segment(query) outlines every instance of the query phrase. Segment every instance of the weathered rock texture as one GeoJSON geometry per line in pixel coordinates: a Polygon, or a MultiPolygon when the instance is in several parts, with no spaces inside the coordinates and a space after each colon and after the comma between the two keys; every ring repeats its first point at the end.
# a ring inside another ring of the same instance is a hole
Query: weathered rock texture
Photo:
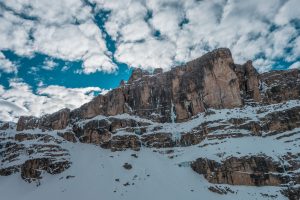
{"type": "Polygon", "coordinates": [[[203,174],[206,179],[210,182],[220,184],[243,185],[253,185],[257,186],[268,185],[276,185],[285,184],[293,180],[299,183],[299,174],[293,176],[289,176],[285,175],[286,171],[296,170],[293,167],[288,165],[284,166],[279,162],[273,161],[271,157],[259,156],[248,156],[239,158],[235,157],[228,158],[220,163],[213,160],[206,159],[204,158],[200,158],[193,162],[191,166],[193,170],[200,174],[203,174]]]}
{"type": "Polygon", "coordinates": [[[66,169],[70,167],[70,162],[66,161],[55,162],[55,159],[47,158],[38,158],[34,159],[26,160],[24,164],[21,167],[21,176],[25,181],[29,182],[36,181],[42,178],[41,175],[43,170],[51,174],[58,174],[62,172],[66,169]]]}
{"type": "Polygon", "coordinates": [[[79,108],[72,111],[65,109],[53,114],[44,116],[42,118],[28,117],[21,117],[17,125],[17,131],[34,128],[47,129],[64,129],[69,123],[73,123],[79,120],[92,118],[98,115],[111,116],[126,113],[161,122],[179,122],[186,121],[201,112],[203,112],[209,108],[214,108],[218,109],[239,107],[248,102],[280,103],[287,100],[299,98],[300,88],[299,70],[281,71],[271,72],[259,75],[253,66],[251,60],[242,65],[235,64],[229,49],[221,48],[208,53],[203,56],[184,65],[173,68],[170,71],[164,72],[160,69],[155,70],[154,75],[140,69],[134,69],[130,78],[127,84],[123,81],[118,88],[112,90],[105,95],[100,95],[96,97],[90,102],[85,104],[79,108]]]}
{"type": "Polygon", "coordinates": [[[66,128],[69,122],[70,109],[66,108],[52,114],[46,115],[39,118],[34,117],[30,116],[21,116],[17,124],[17,131],[22,131],[28,129],[32,129],[36,128],[48,130],[57,130],[66,128]]]}
{"type": "Polygon", "coordinates": [[[152,75],[139,69],[134,70],[131,77],[126,85],[111,91],[107,95],[97,97],[92,101],[71,113],[71,119],[84,118],[91,118],[97,115],[107,115],[109,116],[124,113],[128,113],[149,118],[153,118],[158,121],[163,122],[170,122],[172,114],[171,109],[175,112],[177,122],[184,121],[209,107],[218,108],[230,108],[242,105],[239,86],[239,82],[236,74],[234,70],[235,66],[229,49],[218,49],[203,56],[182,66],[174,68],[170,71],[163,73],[159,70],[155,76],[152,75]]]}
{"type": "MultiPolygon", "coordinates": [[[[32,117],[20,117],[16,127],[13,123],[0,122],[0,176],[7,176],[13,173],[20,172],[23,179],[29,182],[38,181],[44,172],[52,174],[60,173],[68,168],[71,164],[68,151],[61,146],[68,142],[74,143],[79,142],[91,144],[114,151],[123,151],[129,149],[138,151],[142,148],[169,148],[152,151],[159,152],[169,152],[168,158],[173,159],[183,153],[186,146],[197,145],[188,149],[195,153],[198,148],[202,156],[191,164],[192,169],[196,172],[203,175],[210,183],[221,184],[262,186],[268,185],[299,184],[300,154],[298,150],[300,137],[300,70],[276,71],[260,74],[255,69],[250,60],[241,65],[235,64],[229,50],[222,47],[184,65],[173,68],[167,72],[157,68],[152,74],[140,69],[134,69],[128,82],[121,81],[120,86],[104,95],[97,96],[90,102],[72,111],[64,109],[57,112],[40,118],[32,117]],[[273,150],[270,157],[256,152],[249,155],[234,151],[245,148],[238,142],[248,138],[264,141],[268,146],[272,140],[284,146],[276,154],[273,150]],[[227,152],[217,146],[226,144],[229,150],[231,144],[236,146],[227,152]],[[216,157],[225,158],[221,162],[211,159],[216,157]],[[208,153],[207,158],[203,157],[203,151],[208,153]],[[33,133],[27,129],[36,129],[33,133]]],[[[208,190],[220,194],[235,193],[228,186],[210,186],[208,190]]],[[[299,199],[299,189],[289,187],[281,192],[291,199],[299,199]]],[[[191,160],[189,160],[179,166],[190,166],[191,160]]]]}
{"type": "Polygon", "coordinates": [[[10,175],[14,173],[20,172],[23,179],[28,182],[35,182],[39,185],[39,181],[42,177],[42,173],[46,172],[50,174],[57,174],[62,172],[70,167],[71,163],[69,157],[70,156],[68,151],[60,146],[62,140],[56,138],[50,135],[46,134],[37,134],[21,133],[17,133],[14,138],[10,137],[2,137],[0,144],[0,176],[6,176],[10,175]],[[28,141],[26,145],[22,142],[28,141]]]}
{"type": "Polygon", "coordinates": [[[290,187],[285,189],[284,189],[281,191],[284,196],[288,197],[289,200],[299,200],[300,198],[300,187],[290,187]]]}
{"type": "Polygon", "coordinates": [[[239,85],[241,92],[241,93],[243,100],[248,99],[252,99],[257,102],[260,102],[261,100],[260,89],[259,91],[260,80],[259,75],[255,68],[253,67],[252,62],[253,61],[248,61],[243,65],[235,65],[235,70],[239,80],[239,85]]]}
{"type": "Polygon", "coordinates": [[[263,96],[263,102],[270,104],[274,103],[278,103],[293,99],[299,99],[300,97],[300,70],[298,69],[293,69],[291,70],[277,71],[273,71],[265,73],[260,75],[261,81],[261,88],[263,96]]]}

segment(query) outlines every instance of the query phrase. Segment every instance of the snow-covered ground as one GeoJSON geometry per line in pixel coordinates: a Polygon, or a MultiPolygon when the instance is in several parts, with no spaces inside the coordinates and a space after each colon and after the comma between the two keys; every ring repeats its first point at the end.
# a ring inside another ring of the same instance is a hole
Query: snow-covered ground
{"type": "Polygon", "coordinates": [[[161,152],[153,152],[153,149],[143,148],[137,152],[129,150],[120,152],[111,152],[90,144],[73,144],[68,142],[63,145],[70,151],[72,163],[72,167],[58,175],[51,175],[45,174],[38,187],[34,184],[30,184],[22,180],[19,174],[15,174],[7,177],[0,177],[0,189],[1,199],[6,200],[54,200],[52,199],[63,200],[71,199],[76,200],[82,199],[89,200],[99,199],[112,200],[118,200],[122,199],[127,200],[151,200],[155,199],[160,200],[205,199],[203,200],[226,199],[238,199],[242,200],[263,199],[269,199],[261,195],[266,193],[273,195],[277,195],[277,199],[286,199],[279,193],[280,187],[228,186],[235,192],[222,195],[211,192],[207,188],[213,184],[208,183],[202,176],[196,173],[189,167],[179,164],[185,161],[188,161],[198,153],[205,154],[201,148],[197,147],[189,147],[185,153],[183,149],[176,148],[174,153],[178,157],[169,158],[170,154],[165,154],[161,152]],[[122,167],[125,162],[132,164],[132,170],[127,170],[122,167]],[[130,154],[136,154],[137,158],[134,157],[130,154]],[[67,179],[68,176],[75,176],[67,179]],[[124,186],[127,182],[130,185],[124,186]]]}
{"type": "MultiPolygon", "coordinates": [[[[10,176],[0,176],[0,193],[1,200],[54,200],[77,200],[81,199],[90,200],[98,199],[109,200],[144,200],[151,199],[164,200],[201,199],[205,200],[226,199],[250,200],[255,199],[287,199],[279,193],[282,187],[272,187],[266,186],[262,187],[246,186],[218,185],[222,188],[228,187],[234,192],[223,195],[208,191],[208,187],[216,185],[210,183],[202,176],[192,170],[189,163],[201,157],[221,162],[222,160],[231,156],[241,157],[247,155],[256,155],[263,154],[281,162],[286,153],[296,154],[300,152],[300,145],[298,140],[300,136],[300,127],[295,129],[273,135],[265,133],[260,136],[249,135],[249,130],[230,128],[229,119],[244,119],[244,123],[252,121],[259,121],[270,113],[300,106],[300,101],[296,100],[285,103],[256,107],[246,106],[241,108],[217,110],[211,109],[209,114],[201,113],[189,121],[181,123],[175,123],[174,117],[171,123],[158,123],[150,120],[127,114],[117,115],[112,118],[131,119],[149,124],[144,134],[152,134],[155,127],[160,127],[159,132],[173,133],[173,138],[178,138],[178,134],[188,132],[205,122],[208,127],[227,125],[226,132],[220,128],[208,134],[212,136],[225,135],[229,133],[242,133],[244,137],[208,137],[199,144],[193,146],[155,149],[142,147],[140,151],[129,150],[117,152],[112,152],[91,144],[75,143],[64,141],[61,144],[51,140],[48,144],[57,145],[67,150],[69,154],[66,159],[70,159],[72,163],[70,168],[59,174],[55,175],[44,173],[39,186],[34,183],[28,183],[23,180],[18,172],[10,176]],[[128,170],[123,167],[124,163],[132,164],[132,169],[128,170]]],[[[1,168],[22,164],[29,157],[24,151],[15,162],[1,162],[1,168]]],[[[47,134],[58,140],[64,140],[56,134],[64,130],[43,132],[39,129],[22,131],[31,134],[47,134]]],[[[14,142],[15,128],[4,131],[2,136],[6,138],[6,142],[10,141],[14,142]]],[[[93,120],[110,120],[104,116],[98,116],[92,119],[79,121],[77,125],[81,127],[93,120]]],[[[28,148],[33,144],[43,145],[43,141],[33,140],[18,142],[28,148]]],[[[114,135],[136,134],[134,132],[130,132],[120,129],[114,135]]],[[[37,154],[32,157],[46,156],[37,154]]]]}

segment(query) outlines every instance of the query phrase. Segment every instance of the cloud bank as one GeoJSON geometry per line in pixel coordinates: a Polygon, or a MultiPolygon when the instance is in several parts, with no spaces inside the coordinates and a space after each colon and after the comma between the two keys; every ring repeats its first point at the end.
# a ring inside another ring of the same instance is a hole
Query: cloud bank
{"type": "MultiPolygon", "coordinates": [[[[151,69],[159,67],[167,70],[175,66],[196,58],[209,51],[221,47],[227,47],[231,49],[236,63],[243,63],[252,58],[255,67],[261,72],[271,70],[275,66],[286,65],[282,68],[299,68],[300,58],[300,0],[275,0],[269,1],[253,0],[249,1],[239,0],[123,0],[116,1],[107,0],[2,0],[0,4],[0,73],[17,75],[23,63],[15,63],[5,56],[5,51],[11,51],[18,56],[27,57],[34,57],[36,52],[51,57],[43,63],[42,69],[51,70],[56,68],[55,58],[67,61],[82,61],[81,70],[73,70],[66,66],[61,70],[66,71],[89,74],[98,72],[115,73],[118,69],[118,64],[123,63],[131,67],[139,67],[145,69],[151,69]]],[[[93,96],[93,91],[103,92],[100,88],[70,88],[52,85],[44,86],[40,84],[37,91],[33,91],[30,85],[18,79],[11,79],[9,88],[0,87],[0,120],[15,120],[20,115],[33,115],[37,116],[55,111],[65,107],[74,108],[90,100],[93,96]]]]}
{"type": "Polygon", "coordinates": [[[36,94],[34,94],[31,87],[27,84],[18,79],[14,79],[10,81],[10,87],[6,91],[0,84],[0,120],[5,121],[17,121],[19,116],[24,115],[40,116],[44,114],[52,113],[66,107],[72,109],[74,109],[91,100],[94,96],[94,92],[105,94],[108,91],[96,87],[78,88],[66,88],[62,86],[56,86],[54,85],[45,87],[41,87],[37,90],[36,94]]]}
{"type": "MultiPolygon", "coordinates": [[[[283,59],[291,63],[296,62],[300,55],[300,45],[299,28],[300,12],[298,8],[300,4],[298,0],[278,0],[266,1],[254,0],[250,1],[232,0],[205,0],[201,1],[191,0],[180,1],[174,0],[124,0],[120,1],[102,0],[59,0],[55,1],[39,0],[4,0],[0,5],[1,14],[0,19],[0,50],[10,49],[20,55],[31,56],[35,51],[54,57],[71,61],[78,60],[83,61],[83,72],[88,74],[99,71],[112,72],[118,69],[112,58],[127,65],[146,69],[160,67],[168,69],[173,66],[195,58],[210,50],[220,47],[227,47],[231,49],[237,62],[244,62],[249,59],[253,59],[256,66],[260,71],[269,71],[277,60],[283,59]],[[102,28],[94,17],[104,11],[108,11],[108,16],[102,28]],[[109,34],[115,44],[116,52],[111,52],[106,45],[105,34],[109,34]]],[[[9,72],[13,70],[5,70],[9,72]]]]}

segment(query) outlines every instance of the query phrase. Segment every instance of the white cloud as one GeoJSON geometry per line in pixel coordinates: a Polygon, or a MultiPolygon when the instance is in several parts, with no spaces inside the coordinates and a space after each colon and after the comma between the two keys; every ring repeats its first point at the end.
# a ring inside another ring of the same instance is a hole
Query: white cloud
{"type": "Polygon", "coordinates": [[[175,45],[168,41],[160,41],[153,38],[149,38],[141,43],[123,43],[119,45],[116,53],[115,57],[122,62],[127,63],[131,66],[136,67],[140,67],[145,69],[149,69],[157,67],[169,68],[173,65],[174,61],[173,57],[175,56],[175,45]]]}
{"type": "Polygon", "coordinates": [[[293,47],[292,45],[292,49],[291,53],[290,53],[288,58],[292,61],[297,59],[300,58],[300,37],[297,37],[292,43],[293,47]]]}
{"type": "MultiPolygon", "coordinates": [[[[289,68],[299,68],[300,44],[299,30],[292,21],[300,19],[299,0],[277,0],[269,1],[253,0],[249,1],[227,0],[204,0],[200,1],[190,0],[179,1],[175,0],[123,0],[119,1],[105,0],[90,0],[96,4],[96,12],[102,10],[109,10],[110,13],[104,27],[109,35],[116,43],[116,50],[115,55],[111,55],[104,40],[104,36],[95,21],[95,17],[91,7],[80,0],[5,0],[0,8],[0,50],[10,50],[19,55],[32,56],[36,51],[53,57],[73,61],[83,61],[82,69],[77,69],[74,73],[94,73],[98,71],[113,72],[118,69],[112,61],[112,57],[131,66],[147,69],[158,67],[166,69],[193,59],[215,48],[222,47],[231,48],[234,59],[238,64],[250,59],[254,60],[254,64],[260,72],[269,71],[279,59],[294,63],[289,68]]],[[[44,87],[42,83],[39,89],[35,95],[29,85],[12,79],[10,88],[6,90],[0,86],[0,119],[14,119],[19,115],[27,114],[38,115],[56,110],[65,106],[72,108],[78,106],[92,98],[88,91],[96,90],[100,88],[76,89],[70,89],[59,86],[44,87]]],[[[15,72],[17,67],[0,53],[0,67],[3,72],[15,72]]],[[[56,65],[50,61],[46,65],[50,70],[56,65]]],[[[36,66],[32,66],[32,73],[38,73],[36,66]]],[[[68,70],[65,66],[62,70],[68,70]]]]}
{"type": "Polygon", "coordinates": [[[132,42],[144,39],[150,37],[151,30],[148,25],[144,20],[139,20],[129,24],[128,24],[122,27],[120,31],[120,33],[124,42],[132,42]]]}
{"type": "Polygon", "coordinates": [[[289,69],[300,69],[300,61],[298,61],[289,66],[289,69]]]}
{"type": "Polygon", "coordinates": [[[46,70],[53,70],[57,65],[58,67],[58,63],[57,63],[50,59],[46,59],[43,64],[42,68],[46,70]]]}
{"type": "Polygon", "coordinates": [[[299,1],[297,0],[288,0],[290,1],[286,1],[286,3],[280,8],[279,12],[276,16],[275,18],[275,22],[280,25],[283,25],[289,23],[291,20],[296,19],[300,19],[299,8],[299,1]]]}
{"type": "Polygon", "coordinates": [[[0,71],[7,72],[5,73],[10,73],[14,72],[15,73],[17,72],[17,68],[15,64],[13,64],[10,60],[9,61],[1,51],[0,53],[0,71]]]}
{"type": "MultiPolygon", "coordinates": [[[[201,1],[188,0],[184,1],[168,0],[136,1],[121,1],[115,2],[103,0],[95,0],[100,8],[111,10],[108,20],[105,25],[107,31],[117,42],[117,52],[115,57],[120,61],[128,64],[132,66],[145,68],[154,67],[161,67],[168,69],[175,64],[185,62],[200,56],[204,53],[215,48],[222,47],[229,47],[232,51],[234,57],[236,61],[241,63],[250,59],[257,60],[259,71],[265,71],[270,69],[275,59],[287,57],[285,48],[292,47],[289,41],[295,37],[299,37],[299,34],[290,22],[290,20],[297,18],[300,14],[298,9],[294,9],[300,4],[293,1],[287,2],[279,0],[261,2],[260,0],[246,1],[207,0],[201,1]],[[287,17],[285,11],[287,6],[289,8],[293,5],[293,11],[287,17]],[[130,4],[135,8],[131,11],[127,12],[124,8],[130,4]],[[285,23],[279,23],[278,19],[286,16],[285,23]],[[155,31],[160,33],[160,37],[157,40],[154,36],[155,31]],[[153,14],[147,21],[141,22],[141,19],[149,18],[149,13],[153,14]],[[277,29],[270,31],[275,23],[277,25],[277,29]],[[256,57],[264,55],[263,59],[256,57]]],[[[295,53],[298,57],[300,53],[295,53]]]]}
{"type": "Polygon", "coordinates": [[[17,121],[18,117],[22,115],[27,115],[40,116],[44,114],[52,113],[66,107],[72,109],[76,108],[89,101],[94,97],[94,92],[104,93],[108,91],[97,87],[77,88],[66,88],[62,86],[53,85],[45,87],[38,88],[37,92],[38,93],[34,94],[30,86],[20,80],[15,79],[10,81],[10,85],[9,89],[5,89],[1,84],[0,87],[0,119],[4,121],[17,121]]]}
{"type": "Polygon", "coordinates": [[[26,17],[26,19],[19,16],[10,11],[0,8],[3,14],[0,18],[0,50],[7,49],[14,50],[18,55],[32,56],[34,52],[43,53],[50,56],[71,61],[79,60],[83,60],[83,73],[93,73],[97,71],[114,72],[116,67],[111,60],[111,56],[107,49],[99,27],[93,21],[93,16],[91,11],[91,7],[87,6],[81,0],[61,0],[53,2],[44,0],[38,1],[25,1],[13,0],[11,1],[5,1],[5,5],[16,12],[26,17]]]}
{"type": "MultiPolygon", "coordinates": [[[[299,0],[277,0],[260,2],[261,0],[242,1],[232,0],[205,0],[201,1],[187,0],[183,1],[169,0],[124,0],[120,1],[102,0],[92,0],[91,2],[96,4],[96,10],[111,10],[104,28],[116,43],[116,57],[118,61],[126,63],[131,66],[146,68],[153,67],[161,67],[168,69],[172,66],[195,58],[208,51],[218,47],[227,47],[231,49],[236,62],[244,62],[249,59],[259,59],[256,57],[263,54],[264,63],[271,63],[277,59],[285,58],[289,61],[294,62],[300,55],[298,45],[290,40],[298,41],[299,32],[290,21],[300,18],[299,0]],[[286,56],[285,48],[291,48],[292,55],[286,56]]],[[[29,20],[23,19],[9,11],[3,10],[3,17],[0,17],[0,41],[5,41],[0,44],[0,49],[11,49],[21,55],[30,55],[34,52],[41,52],[51,56],[72,61],[77,60],[83,60],[83,73],[93,73],[97,71],[114,72],[116,68],[112,61],[112,55],[107,48],[101,32],[95,23],[92,8],[79,0],[58,0],[54,2],[43,0],[38,1],[20,0],[6,0],[5,5],[18,13],[37,20],[29,20]]],[[[271,69],[269,65],[260,65],[261,70],[271,69]]]]}
{"type": "Polygon", "coordinates": [[[77,0],[59,0],[55,1],[41,0],[5,0],[5,5],[18,13],[21,13],[29,18],[34,18],[38,19],[42,23],[50,25],[62,25],[70,23],[80,22],[84,22],[92,17],[91,8],[83,3],[83,1],[77,0]]]}
{"type": "Polygon", "coordinates": [[[297,36],[297,32],[295,28],[289,25],[287,25],[271,33],[269,37],[272,42],[271,50],[268,52],[266,56],[269,58],[275,58],[273,59],[280,58],[284,58],[286,59],[290,56],[285,54],[285,49],[289,47],[292,47],[290,41],[293,38],[297,36]]]}

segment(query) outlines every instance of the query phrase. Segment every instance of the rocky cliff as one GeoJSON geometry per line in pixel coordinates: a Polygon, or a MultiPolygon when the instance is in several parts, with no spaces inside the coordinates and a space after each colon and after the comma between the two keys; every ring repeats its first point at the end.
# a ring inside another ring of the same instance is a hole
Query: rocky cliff
{"type": "MultiPolygon", "coordinates": [[[[74,110],[64,109],[52,114],[46,115],[39,118],[27,116],[21,117],[17,124],[9,123],[0,123],[0,138],[1,156],[0,175],[5,176],[20,172],[22,178],[28,182],[40,182],[44,173],[55,174],[65,173],[73,164],[71,160],[74,155],[73,148],[79,148],[82,143],[95,145],[102,149],[117,153],[111,155],[110,159],[114,159],[121,152],[129,150],[134,152],[131,157],[138,159],[137,152],[141,154],[151,148],[155,155],[153,159],[158,155],[162,155],[171,162],[173,166],[186,167],[203,176],[209,183],[207,187],[209,191],[221,194],[233,195],[239,193],[233,189],[236,185],[257,186],[271,186],[275,187],[276,194],[259,194],[264,198],[275,198],[284,195],[291,199],[299,197],[297,184],[300,184],[300,144],[300,70],[273,71],[262,74],[257,73],[250,60],[243,64],[235,64],[229,49],[221,48],[208,53],[199,58],[165,72],[158,68],[152,73],[138,69],[134,69],[128,82],[122,81],[119,87],[110,91],[106,94],[97,96],[90,102],[74,110]],[[223,187],[219,185],[214,186],[210,184],[227,184],[231,186],[223,187]]],[[[131,166],[130,170],[135,171],[135,167],[131,166]]]]}

